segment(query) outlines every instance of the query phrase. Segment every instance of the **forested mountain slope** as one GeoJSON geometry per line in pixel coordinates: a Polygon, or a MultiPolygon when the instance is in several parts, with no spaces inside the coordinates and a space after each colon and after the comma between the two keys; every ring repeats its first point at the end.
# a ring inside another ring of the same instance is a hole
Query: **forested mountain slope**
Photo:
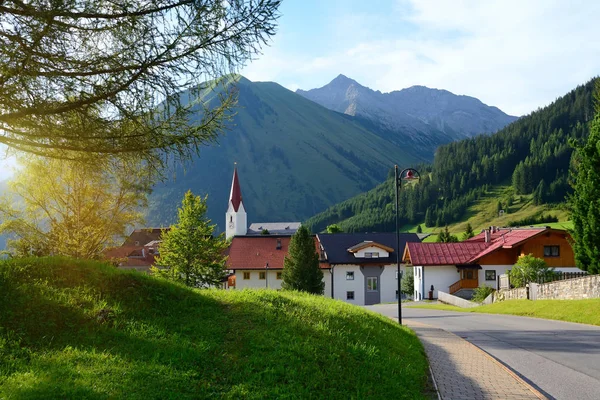
{"type": "Polygon", "coordinates": [[[390,166],[399,161],[406,165],[433,159],[431,147],[426,151],[418,150],[415,142],[391,137],[356,118],[329,110],[288,90],[278,84],[269,82],[253,82],[242,78],[235,84],[239,103],[229,129],[220,137],[217,144],[201,148],[199,156],[183,167],[176,169],[174,179],[156,185],[150,200],[150,208],[147,219],[148,225],[164,225],[173,223],[183,195],[189,188],[197,195],[208,195],[208,217],[223,230],[234,164],[237,162],[244,204],[248,213],[248,223],[268,221],[302,220],[338,202],[372,188],[384,179],[390,166]],[[396,144],[396,140],[403,141],[403,146],[396,144]]]}
{"type": "MultiPolygon", "coordinates": [[[[570,139],[580,140],[588,136],[588,123],[593,116],[593,99],[594,79],[584,85],[578,87],[550,105],[516,121],[494,135],[477,137],[441,146],[436,153],[433,166],[421,168],[422,181],[413,189],[405,188],[401,193],[400,215],[402,224],[424,221],[427,226],[443,226],[460,220],[469,206],[473,201],[489,191],[489,187],[502,183],[513,186],[503,198],[499,198],[499,208],[507,208],[516,196],[523,194],[534,194],[533,199],[538,203],[562,202],[569,191],[568,174],[572,150],[568,143],[570,139]]],[[[309,219],[307,223],[315,231],[320,231],[329,224],[342,222],[346,230],[355,231],[394,230],[393,183],[388,177],[387,181],[372,190],[340,203],[309,219]]]]}

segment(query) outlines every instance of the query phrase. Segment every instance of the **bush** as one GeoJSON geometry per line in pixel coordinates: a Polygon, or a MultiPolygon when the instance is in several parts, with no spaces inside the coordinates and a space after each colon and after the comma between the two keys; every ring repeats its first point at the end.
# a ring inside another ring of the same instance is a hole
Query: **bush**
{"type": "Polygon", "coordinates": [[[475,289],[472,299],[473,302],[482,303],[489,295],[495,291],[492,287],[483,285],[475,289]]]}
{"type": "Polygon", "coordinates": [[[520,256],[517,262],[509,273],[510,282],[513,287],[523,287],[531,282],[543,283],[552,281],[555,275],[554,268],[550,268],[543,259],[537,258],[530,254],[520,256]]]}

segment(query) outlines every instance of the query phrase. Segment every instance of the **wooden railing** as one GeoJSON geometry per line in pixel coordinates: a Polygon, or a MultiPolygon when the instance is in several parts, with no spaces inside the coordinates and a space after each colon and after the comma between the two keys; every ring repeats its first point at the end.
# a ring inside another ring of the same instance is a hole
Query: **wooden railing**
{"type": "Polygon", "coordinates": [[[452,294],[456,293],[459,290],[465,288],[473,289],[478,287],[478,280],[476,279],[462,279],[458,281],[449,286],[449,293],[452,294]]]}
{"type": "Polygon", "coordinates": [[[452,294],[456,292],[461,289],[461,280],[460,280],[450,285],[449,289],[449,293],[452,294]]]}

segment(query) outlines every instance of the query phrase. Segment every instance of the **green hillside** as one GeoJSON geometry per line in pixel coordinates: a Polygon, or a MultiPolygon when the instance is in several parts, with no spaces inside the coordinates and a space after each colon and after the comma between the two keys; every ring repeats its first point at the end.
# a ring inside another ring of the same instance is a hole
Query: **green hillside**
{"type": "MultiPolygon", "coordinates": [[[[519,198],[530,199],[531,205],[546,205],[551,209],[559,208],[569,191],[568,176],[572,151],[569,141],[585,139],[589,132],[588,124],[593,115],[593,99],[594,80],[582,85],[548,106],[520,119],[493,135],[484,135],[441,146],[437,151],[432,166],[418,167],[422,177],[418,185],[402,189],[400,203],[400,215],[401,225],[411,225],[424,224],[428,228],[464,223],[476,214],[481,217],[471,225],[475,227],[496,221],[498,225],[505,225],[511,220],[518,221],[528,217],[541,217],[540,208],[521,205],[519,209],[520,217],[506,216],[500,221],[475,206],[484,198],[489,197],[494,211],[518,207],[519,198]]],[[[393,179],[388,178],[386,182],[367,192],[340,203],[310,218],[306,222],[314,232],[322,231],[328,224],[339,223],[347,231],[393,231],[395,226],[394,219],[394,194],[393,179]]]]}
{"type": "Polygon", "coordinates": [[[223,228],[234,164],[237,162],[244,201],[250,222],[267,221],[302,220],[338,202],[372,188],[384,179],[390,167],[399,161],[404,165],[431,160],[434,148],[441,143],[431,143],[424,147],[422,143],[403,142],[391,136],[390,132],[381,132],[356,118],[329,110],[286,89],[278,84],[269,82],[252,82],[242,78],[236,85],[239,102],[237,112],[228,130],[220,138],[218,144],[202,148],[199,156],[183,168],[177,169],[175,179],[155,186],[147,221],[155,225],[173,222],[177,207],[185,191],[189,189],[200,195],[209,194],[208,216],[223,228]]]}
{"type": "Polygon", "coordinates": [[[228,398],[232,399],[299,398],[347,399],[352,398],[425,398],[427,363],[422,346],[413,332],[384,317],[345,303],[318,296],[263,290],[254,291],[194,290],[134,272],[126,272],[104,264],[55,258],[0,261],[0,399],[171,399],[228,398]]]}

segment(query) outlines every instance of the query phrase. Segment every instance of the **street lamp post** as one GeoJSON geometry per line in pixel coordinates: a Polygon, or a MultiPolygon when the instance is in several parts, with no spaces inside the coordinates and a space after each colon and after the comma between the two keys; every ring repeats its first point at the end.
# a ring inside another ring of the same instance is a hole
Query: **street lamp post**
{"type": "Polygon", "coordinates": [[[421,178],[420,177],[418,171],[412,168],[406,168],[399,173],[398,165],[395,165],[395,199],[395,212],[396,234],[396,244],[397,252],[396,250],[397,266],[397,281],[398,303],[398,320],[400,325],[402,325],[401,293],[401,282],[402,276],[400,270],[400,247],[399,224],[399,191],[402,185],[402,181],[409,181],[421,178]]]}

